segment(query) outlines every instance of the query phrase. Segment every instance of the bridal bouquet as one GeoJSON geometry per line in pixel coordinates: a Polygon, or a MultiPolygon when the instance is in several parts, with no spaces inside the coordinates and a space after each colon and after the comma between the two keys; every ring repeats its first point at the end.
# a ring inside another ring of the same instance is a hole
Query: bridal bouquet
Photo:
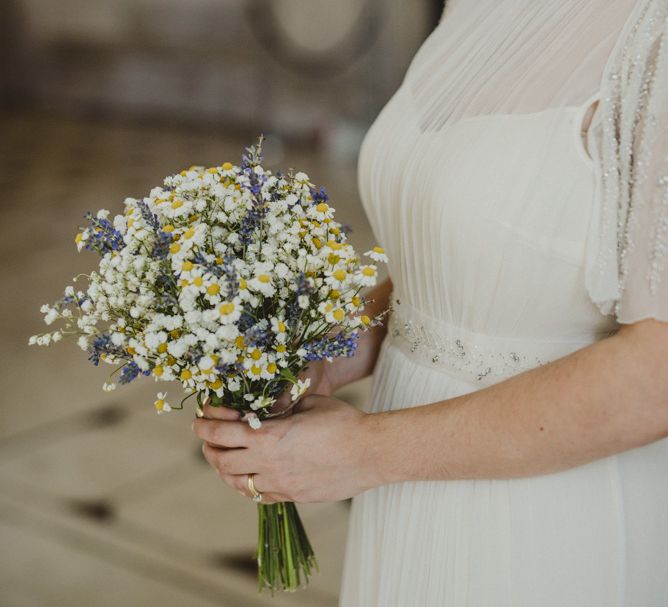
{"type": "MultiPolygon", "coordinates": [[[[179,405],[168,403],[166,392],[159,392],[154,403],[159,414],[181,407],[190,396],[196,397],[198,415],[207,396],[212,405],[236,408],[255,430],[266,419],[285,412],[272,412],[272,404],[288,388],[294,405],[310,385],[296,376],[313,361],[354,354],[359,332],[380,321],[360,313],[366,302],[360,290],[376,283],[377,267],[373,263],[363,264],[346,239],[346,230],[333,219],[334,212],[323,189],[315,189],[305,172],[272,173],[262,168],[262,136],[257,145],[247,148],[240,166],[194,167],[168,177],[144,199],[126,198],[124,213],[111,218],[106,210],[87,215],[89,225],[76,234],[76,247],[99,253],[99,268],[88,275],[86,291],[67,286],[62,299],[41,309],[48,325],[60,319],[62,328],[31,337],[30,344],[47,345],[72,335],[96,366],[101,360],[117,367],[103,388],[109,391],[142,375],[161,381],[178,380],[188,394],[179,405]]],[[[258,504],[260,525],[257,557],[260,588],[294,590],[309,578],[316,561],[294,503],[258,504]]],[[[376,247],[365,254],[373,261],[387,261],[382,248],[376,247]]]]}

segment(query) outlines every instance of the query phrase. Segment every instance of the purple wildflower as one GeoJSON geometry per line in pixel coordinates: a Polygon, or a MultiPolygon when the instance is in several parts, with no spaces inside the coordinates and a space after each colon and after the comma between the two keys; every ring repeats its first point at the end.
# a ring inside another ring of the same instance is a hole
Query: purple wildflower
{"type": "Polygon", "coordinates": [[[348,335],[341,332],[332,337],[326,337],[308,342],[303,346],[306,351],[305,359],[309,361],[315,361],[330,358],[343,356],[350,357],[354,355],[357,349],[359,333],[355,331],[348,335]]]}

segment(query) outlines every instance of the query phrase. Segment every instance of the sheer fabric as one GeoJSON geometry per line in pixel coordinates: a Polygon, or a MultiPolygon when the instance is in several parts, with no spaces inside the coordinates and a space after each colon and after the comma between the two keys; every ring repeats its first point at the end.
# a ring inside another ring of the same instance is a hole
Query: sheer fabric
{"type": "Polygon", "coordinates": [[[587,280],[589,292],[604,313],[614,311],[619,322],[631,322],[650,317],[668,321],[668,137],[668,0],[638,2],[605,72],[601,92],[601,104],[590,130],[592,153],[596,160],[595,169],[597,188],[592,225],[587,280]]]}
{"type": "MultiPolygon", "coordinates": [[[[578,350],[618,330],[619,324],[647,316],[667,317],[662,244],[665,237],[665,93],[664,0],[448,0],[440,23],[413,59],[402,84],[371,126],[359,152],[359,192],[377,240],[386,249],[394,288],[389,330],[377,360],[367,411],[378,412],[426,404],[466,394],[578,350]]],[[[524,478],[396,483],[367,491],[353,499],[340,603],[342,607],[611,607],[665,607],[668,590],[668,483],[668,438],[652,444],[557,473],[524,478]]]]}
{"type": "Polygon", "coordinates": [[[633,0],[563,0],[559,2],[547,2],[543,0],[448,0],[439,25],[418,51],[406,75],[424,130],[438,130],[466,117],[496,114],[528,114],[548,109],[580,105],[599,90],[603,70],[623,26],[637,2],[633,0]]]}

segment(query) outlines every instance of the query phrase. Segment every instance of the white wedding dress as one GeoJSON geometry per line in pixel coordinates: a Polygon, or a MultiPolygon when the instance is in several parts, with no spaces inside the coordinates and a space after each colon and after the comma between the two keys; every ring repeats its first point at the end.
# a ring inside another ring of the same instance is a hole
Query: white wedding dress
{"type": "MultiPolygon", "coordinates": [[[[652,27],[668,14],[666,0],[449,0],[439,25],[417,53],[402,84],[371,127],[363,143],[359,163],[359,185],[364,206],[378,242],[388,250],[394,309],[376,366],[369,412],[423,405],[468,393],[568,354],[610,334],[622,323],[652,317],[668,320],[668,279],[664,255],[668,241],[668,175],[666,125],[656,138],[650,185],[625,231],[611,223],[628,246],[619,261],[615,301],[597,301],[606,252],[604,199],[611,177],[593,152],[598,151],[596,137],[613,95],[600,92],[617,78],[611,62],[651,8],[652,27]],[[590,107],[596,119],[581,137],[590,107]]],[[[558,473],[505,480],[468,480],[396,483],[370,490],[353,499],[340,602],[341,607],[666,607],[668,603],[668,443],[668,439],[558,473]]],[[[662,87],[666,81],[665,46],[652,47],[661,57],[662,87]]]]}

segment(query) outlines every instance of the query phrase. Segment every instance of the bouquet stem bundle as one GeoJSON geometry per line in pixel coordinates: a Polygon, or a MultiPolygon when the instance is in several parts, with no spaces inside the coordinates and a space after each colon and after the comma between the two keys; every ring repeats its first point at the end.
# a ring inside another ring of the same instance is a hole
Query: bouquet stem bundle
{"type": "Polygon", "coordinates": [[[280,502],[273,504],[258,504],[259,528],[257,554],[259,591],[268,588],[273,592],[277,590],[294,591],[307,584],[314,569],[318,569],[316,558],[295,504],[291,502],[280,502]]]}

